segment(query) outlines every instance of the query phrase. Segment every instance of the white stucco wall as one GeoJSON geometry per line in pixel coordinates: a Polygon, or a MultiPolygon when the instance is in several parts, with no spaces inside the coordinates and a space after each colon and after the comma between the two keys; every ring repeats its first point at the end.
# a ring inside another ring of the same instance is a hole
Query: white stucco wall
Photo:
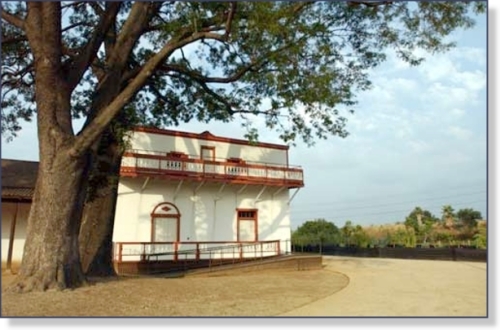
{"type": "Polygon", "coordinates": [[[180,223],[180,241],[237,241],[237,208],[258,209],[258,241],[277,240],[282,240],[281,250],[288,252],[289,247],[284,243],[290,240],[290,216],[288,204],[289,192],[286,188],[277,193],[278,187],[267,187],[260,197],[260,201],[255,203],[255,199],[261,190],[262,186],[248,186],[241,193],[237,193],[242,185],[227,185],[216,200],[221,184],[206,183],[195,193],[197,182],[183,183],[175,199],[173,195],[177,187],[178,182],[158,179],[151,179],[141,193],[141,188],[146,180],[139,178],[122,178],[119,185],[113,237],[113,242],[151,242],[151,213],[155,206],[163,202],[170,202],[177,206],[181,214],[180,223]]]}
{"type": "Polygon", "coordinates": [[[219,159],[238,158],[251,162],[256,162],[283,165],[287,165],[287,151],[283,150],[258,146],[243,145],[224,142],[209,141],[201,139],[197,139],[185,137],[173,136],[152,133],[138,132],[133,132],[129,141],[131,150],[132,149],[157,151],[166,153],[172,151],[183,152],[196,158],[200,158],[201,146],[206,146],[215,147],[215,157],[219,159]]]}
{"type": "MultiPolygon", "coordinates": [[[[20,203],[17,217],[13,248],[12,261],[13,264],[21,262],[25,242],[27,225],[27,221],[31,204],[25,203],[20,203]]],[[[1,229],[2,233],[2,243],[1,247],[2,259],[2,266],[6,265],[8,254],[10,233],[11,229],[11,224],[14,218],[16,207],[16,203],[12,202],[1,202],[1,219],[2,225],[1,229]]]]}

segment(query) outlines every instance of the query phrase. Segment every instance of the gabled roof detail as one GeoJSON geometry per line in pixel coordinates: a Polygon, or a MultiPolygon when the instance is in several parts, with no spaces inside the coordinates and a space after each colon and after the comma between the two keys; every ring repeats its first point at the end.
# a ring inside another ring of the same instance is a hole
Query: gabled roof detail
{"type": "Polygon", "coordinates": [[[215,138],[217,137],[208,131],[203,131],[205,132],[200,133],[200,137],[201,136],[208,138],[215,138]]]}

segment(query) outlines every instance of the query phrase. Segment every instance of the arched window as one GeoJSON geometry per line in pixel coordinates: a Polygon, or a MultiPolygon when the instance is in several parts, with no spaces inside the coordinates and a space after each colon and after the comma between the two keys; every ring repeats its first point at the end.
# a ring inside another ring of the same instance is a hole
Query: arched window
{"type": "Polygon", "coordinates": [[[181,215],[178,208],[173,204],[168,202],[164,202],[159,204],[155,207],[151,213],[151,242],[178,242],[180,239],[180,217],[181,215]]]}

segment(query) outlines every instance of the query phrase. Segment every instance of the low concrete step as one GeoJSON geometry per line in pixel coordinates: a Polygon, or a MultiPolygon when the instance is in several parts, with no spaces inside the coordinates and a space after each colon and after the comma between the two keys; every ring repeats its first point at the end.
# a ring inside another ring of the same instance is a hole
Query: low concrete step
{"type": "Polygon", "coordinates": [[[263,260],[259,260],[247,261],[234,264],[228,264],[188,270],[182,273],[185,276],[195,276],[199,275],[208,276],[221,276],[233,274],[269,270],[274,270],[293,271],[319,269],[322,269],[322,256],[318,255],[286,255],[284,256],[270,257],[263,260]]]}
{"type": "Polygon", "coordinates": [[[189,260],[149,262],[148,261],[115,263],[115,268],[118,274],[124,276],[144,276],[167,277],[173,277],[192,276],[200,274],[215,274],[220,275],[225,272],[239,272],[258,271],[266,269],[283,270],[299,270],[318,269],[322,267],[322,257],[319,255],[309,255],[291,254],[293,255],[276,256],[256,259],[236,260],[189,260]]]}

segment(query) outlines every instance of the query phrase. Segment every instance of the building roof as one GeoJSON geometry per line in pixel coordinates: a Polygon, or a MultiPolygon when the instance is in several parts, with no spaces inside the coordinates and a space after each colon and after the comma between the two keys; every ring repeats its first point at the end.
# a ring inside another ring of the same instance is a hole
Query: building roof
{"type": "Polygon", "coordinates": [[[2,169],[1,178],[1,182],[2,190],[1,195],[2,199],[6,198],[17,199],[30,199],[32,198],[36,182],[38,170],[38,162],[6,159],[2,159],[1,162],[2,169]]]}
{"type": "Polygon", "coordinates": [[[2,199],[17,199],[28,200],[32,200],[34,192],[34,188],[24,188],[6,187],[2,187],[2,190],[1,195],[2,199]]]}
{"type": "Polygon", "coordinates": [[[194,133],[181,131],[177,131],[165,129],[161,129],[152,127],[138,126],[133,129],[133,131],[138,132],[150,133],[171,136],[175,136],[203,140],[207,141],[222,142],[241,145],[246,145],[282,150],[289,150],[289,146],[287,145],[263,142],[251,142],[247,140],[238,139],[234,138],[224,137],[214,135],[208,131],[205,131],[201,133],[194,133]]]}

